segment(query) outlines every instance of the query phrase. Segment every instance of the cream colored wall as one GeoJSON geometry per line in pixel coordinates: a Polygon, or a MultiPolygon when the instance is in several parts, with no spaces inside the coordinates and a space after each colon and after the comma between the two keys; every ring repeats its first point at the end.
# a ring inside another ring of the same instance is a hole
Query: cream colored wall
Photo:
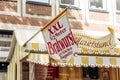
{"type": "Polygon", "coordinates": [[[15,50],[14,50],[12,58],[8,67],[8,74],[7,72],[8,79],[6,80],[21,80],[20,77],[20,60],[19,60],[20,46],[19,47],[18,43],[16,43],[15,50]]]}
{"type": "Polygon", "coordinates": [[[17,80],[15,79],[16,75],[16,68],[15,70],[16,64],[16,52],[17,52],[15,47],[15,52],[14,50],[12,58],[8,67],[8,72],[7,70],[8,74],[8,80],[17,80]]]}

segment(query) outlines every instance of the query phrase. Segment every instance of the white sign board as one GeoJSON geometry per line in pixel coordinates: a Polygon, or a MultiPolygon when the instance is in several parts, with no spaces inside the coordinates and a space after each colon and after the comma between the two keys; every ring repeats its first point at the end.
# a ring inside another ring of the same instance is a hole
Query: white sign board
{"type": "Polygon", "coordinates": [[[69,23],[67,18],[66,11],[65,9],[64,11],[59,14],[58,16],[45,26],[42,30],[43,35],[47,45],[48,51],[48,52],[51,57],[52,58],[56,60],[61,62],[65,62],[69,61],[69,60],[73,54],[75,52],[73,51],[77,49],[76,43],[75,45],[76,42],[71,31],[69,23]]]}

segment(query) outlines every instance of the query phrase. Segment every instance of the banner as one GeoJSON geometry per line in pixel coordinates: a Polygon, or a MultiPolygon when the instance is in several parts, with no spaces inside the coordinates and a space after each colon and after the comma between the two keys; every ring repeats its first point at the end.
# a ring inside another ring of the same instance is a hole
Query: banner
{"type": "Polygon", "coordinates": [[[103,37],[98,38],[94,38],[84,35],[80,34],[82,35],[75,35],[76,45],[77,43],[78,48],[84,48],[92,50],[108,50],[113,49],[116,45],[115,36],[114,38],[114,33],[111,33],[103,37]]]}
{"type": "Polygon", "coordinates": [[[49,23],[41,30],[43,34],[45,41],[47,45],[48,52],[51,58],[55,59],[56,60],[61,62],[65,62],[69,61],[69,60],[73,54],[75,52],[73,51],[77,49],[76,43],[75,45],[76,42],[71,31],[69,23],[67,17],[66,13],[66,9],[63,11],[55,18],[49,23]]]}

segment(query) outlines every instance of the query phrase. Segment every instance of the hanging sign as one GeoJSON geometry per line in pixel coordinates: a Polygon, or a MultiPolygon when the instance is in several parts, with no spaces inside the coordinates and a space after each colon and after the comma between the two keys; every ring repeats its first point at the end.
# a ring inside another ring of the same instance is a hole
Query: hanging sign
{"type": "Polygon", "coordinates": [[[93,50],[108,50],[114,48],[116,44],[115,40],[114,33],[111,33],[103,37],[98,38],[94,38],[84,35],[79,35],[75,36],[76,41],[78,48],[85,48],[93,50]]]}
{"type": "Polygon", "coordinates": [[[71,31],[69,23],[67,17],[66,13],[66,9],[63,11],[55,18],[49,23],[41,30],[43,34],[46,44],[47,44],[48,52],[51,57],[52,58],[58,61],[65,62],[69,61],[69,60],[73,54],[75,49],[77,49],[77,47],[75,43],[75,40],[71,31]]]}

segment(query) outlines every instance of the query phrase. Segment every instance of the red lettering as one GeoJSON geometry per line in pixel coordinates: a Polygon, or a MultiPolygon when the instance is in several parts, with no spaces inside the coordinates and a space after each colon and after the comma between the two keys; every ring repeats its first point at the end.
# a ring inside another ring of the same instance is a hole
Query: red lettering
{"type": "Polygon", "coordinates": [[[53,54],[51,55],[56,54],[57,54],[66,48],[70,46],[75,44],[75,41],[71,32],[69,33],[67,34],[69,35],[67,35],[61,39],[59,40],[55,40],[57,41],[53,43],[49,42],[47,43],[49,50],[50,54],[53,54]]]}
{"type": "Polygon", "coordinates": [[[57,22],[56,23],[52,25],[52,26],[48,28],[48,30],[50,34],[50,35],[55,33],[64,26],[59,24],[61,23],[57,22]]]}
{"type": "Polygon", "coordinates": [[[55,33],[52,31],[52,27],[49,27],[48,30],[50,34],[51,34],[55,33]]]}
{"type": "Polygon", "coordinates": [[[57,22],[57,24],[59,28],[59,29],[63,27],[64,26],[59,24],[61,23],[57,22]]]}
{"type": "Polygon", "coordinates": [[[51,43],[52,42],[47,42],[48,48],[48,50],[51,55],[54,54],[54,49],[51,43]]]}
{"type": "Polygon", "coordinates": [[[55,23],[54,25],[52,25],[54,32],[54,33],[59,30],[59,29],[55,23]]]}

